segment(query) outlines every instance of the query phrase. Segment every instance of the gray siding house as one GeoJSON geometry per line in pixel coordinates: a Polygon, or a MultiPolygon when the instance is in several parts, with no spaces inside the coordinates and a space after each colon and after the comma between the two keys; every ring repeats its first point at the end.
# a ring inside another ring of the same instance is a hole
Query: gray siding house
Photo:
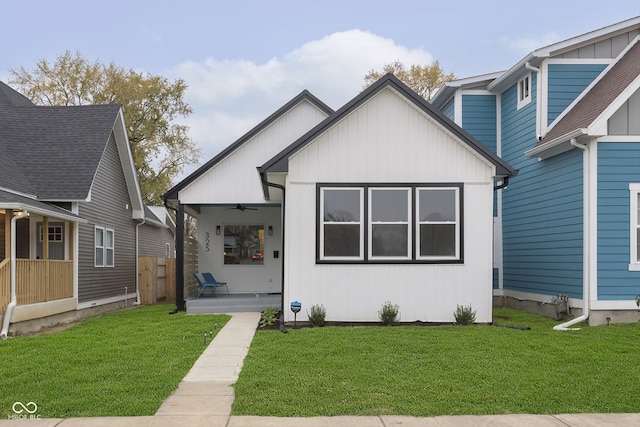
{"type": "Polygon", "coordinates": [[[138,256],[144,256],[166,258],[175,258],[175,234],[176,228],[175,223],[164,206],[153,206],[151,207],[145,206],[145,223],[139,227],[139,237],[138,256]]]}
{"type": "Polygon", "coordinates": [[[137,298],[137,257],[142,247],[145,254],[165,256],[167,242],[172,246],[173,236],[166,218],[160,219],[143,205],[122,111],[120,105],[52,106],[38,106],[0,81],[0,314],[3,320],[0,335],[7,336],[9,325],[44,318],[61,320],[65,316],[77,316],[84,309],[101,309],[137,298]],[[150,243],[140,244],[148,236],[150,243]]]}

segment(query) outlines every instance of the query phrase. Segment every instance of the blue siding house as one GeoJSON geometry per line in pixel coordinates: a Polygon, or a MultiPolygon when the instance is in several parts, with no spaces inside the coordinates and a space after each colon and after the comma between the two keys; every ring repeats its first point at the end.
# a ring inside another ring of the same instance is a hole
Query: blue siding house
{"type": "Polygon", "coordinates": [[[535,50],[506,71],[446,83],[431,103],[519,171],[496,196],[494,226],[494,297],[497,303],[539,312],[567,320],[556,329],[568,329],[582,320],[594,325],[609,322],[638,321],[636,298],[640,291],[640,16],[535,50]],[[556,302],[568,298],[567,310],[556,302]]]}

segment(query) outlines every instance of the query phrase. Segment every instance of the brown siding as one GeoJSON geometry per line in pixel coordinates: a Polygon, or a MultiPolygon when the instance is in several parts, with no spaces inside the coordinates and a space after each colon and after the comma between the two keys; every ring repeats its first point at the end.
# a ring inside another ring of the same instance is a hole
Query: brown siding
{"type": "Polygon", "coordinates": [[[79,303],[123,295],[127,286],[129,292],[135,292],[136,278],[135,229],[136,222],[132,218],[132,207],[113,134],[112,134],[101,160],[91,191],[91,202],[80,203],[79,214],[90,222],[79,224],[79,251],[78,255],[79,271],[79,303]],[[95,225],[114,229],[115,254],[114,267],[94,267],[94,229],[95,225]]]}

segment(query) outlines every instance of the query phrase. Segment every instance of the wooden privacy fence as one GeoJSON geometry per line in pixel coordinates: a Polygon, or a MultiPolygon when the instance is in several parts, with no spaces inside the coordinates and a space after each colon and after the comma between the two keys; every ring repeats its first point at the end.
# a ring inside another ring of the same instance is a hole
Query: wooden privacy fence
{"type": "Polygon", "coordinates": [[[138,260],[138,283],[141,303],[145,305],[155,304],[160,301],[175,303],[175,278],[176,258],[146,257],[139,257],[138,260]]]}

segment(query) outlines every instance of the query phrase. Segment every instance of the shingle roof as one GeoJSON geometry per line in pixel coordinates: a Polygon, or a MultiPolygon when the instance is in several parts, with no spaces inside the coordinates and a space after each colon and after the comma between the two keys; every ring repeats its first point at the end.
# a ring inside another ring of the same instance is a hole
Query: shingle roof
{"type": "Polygon", "coordinates": [[[72,220],[81,220],[78,216],[64,209],[49,203],[39,201],[23,196],[5,191],[0,190],[0,204],[4,207],[8,207],[20,209],[25,209],[42,214],[46,213],[54,215],[59,218],[68,218],[72,220]]]}
{"type": "Polygon", "coordinates": [[[0,81],[0,105],[11,106],[33,106],[34,104],[26,97],[13,89],[4,83],[0,81]]]}
{"type": "Polygon", "coordinates": [[[97,168],[116,121],[120,109],[120,105],[98,105],[51,107],[30,105],[8,105],[0,103],[0,187],[36,196],[43,200],[83,200],[88,196],[97,168]]]}
{"type": "Polygon", "coordinates": [[[604,111],[640,74],[640,43],[637,43],[629,49],[587,93],[563,116],[557,122],[542,139],[536,144],[536,148],[569,134],[579,129],[588,128],[604,111]]]}

